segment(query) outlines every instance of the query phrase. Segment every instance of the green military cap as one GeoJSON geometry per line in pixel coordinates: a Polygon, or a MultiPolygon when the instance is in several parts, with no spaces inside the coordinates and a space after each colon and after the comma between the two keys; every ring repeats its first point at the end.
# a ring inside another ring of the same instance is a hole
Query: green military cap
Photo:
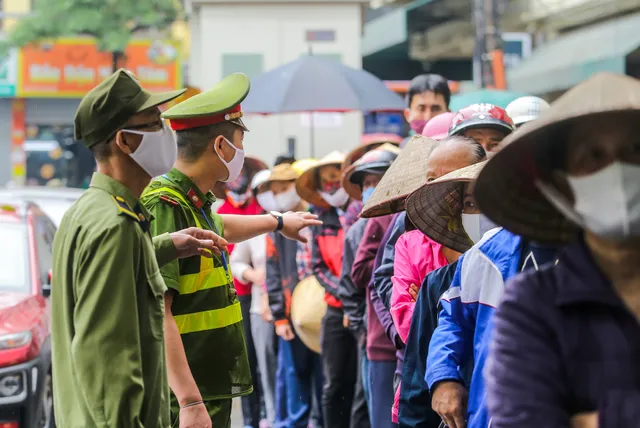
{"type": "Polygon", "coordinates": [[[83,140],[86,146],[90,148],[96,144],[105,141],[121,128],[134,114],[165,103],[174,99],[184,93],[187,89],[182,89],[168,92],[152,94],[141,87],[139,82],[131,72],[120,68],[114,73],[87,93],[81,101],[76,113],[74,121],[74,135],[76,140],[83,140]]]}
{"type": "Polygon", "coordinates": [[[212,88],[207,91],[189,98],[164,112],[162,118],[169,119],[171,128],[177,131],[205,126],[225,122],[229,122],[239,126],[244,130],[249,131],[242,120],[241,102],[246,98],[250,89],[250,80],[244,73],[235,73],[226,77],[212,88]]]}

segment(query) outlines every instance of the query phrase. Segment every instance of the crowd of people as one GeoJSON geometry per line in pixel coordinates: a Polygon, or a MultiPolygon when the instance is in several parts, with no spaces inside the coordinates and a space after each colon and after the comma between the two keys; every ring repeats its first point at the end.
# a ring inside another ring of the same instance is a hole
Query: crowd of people
{"type": "Polygon", "coordinates": [[[611,73],[596,75],[568,91],[551,105],[533,95],[516,99],[504,109],[488,103],[474,104],[451,113],[449,82],[440,75],[422,74],[411,81],[404,114],[414,134],[405,139],[385,134],[365,135],[348,153],[332,152],[318,160],[279,156],[272,167],[243,153],[242,138],[246,130],[240,106],[249,89],[248,78],[238,74],[162,113],[174,133],[163,124],[157,106],[178,94],[149,95],[128,72],[119,71],[84,98],[76,118],[76,136],[84,138],[99,162],[90,190],[66,215],[56,239],[53,297],[53,321],[56,416],[65,426],[230,427],[231,399],[240,396],[246,428],[361,428],[638,427],[640,413],[640,144],[634,131],[640,110],[640,81],[611,73]],[[215,195],[225,201],[215,214],[211,209],[215,195]],[[114,106],[130,113],[114,114],[114,106]]]}

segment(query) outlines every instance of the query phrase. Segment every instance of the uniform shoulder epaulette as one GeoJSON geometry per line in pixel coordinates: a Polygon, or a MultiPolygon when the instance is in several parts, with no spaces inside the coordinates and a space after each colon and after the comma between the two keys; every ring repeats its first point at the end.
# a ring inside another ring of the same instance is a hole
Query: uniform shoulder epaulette
{"type": "Polygon", "coordinates": [[[160,197],[159,195],[159,199],[165,203],[174,207],[179,205],[179,202],[175,200],[170,197],[165,195],[161,195],[160,197]]]}
{"type": "Polygon", "coordinates": [[[124,199],[118,196],[112,196],[112,200],[113,199],[118,209],[120,215],[125,215],[131,217],[140,223],[141,219],[139,217],[124,199]]]}

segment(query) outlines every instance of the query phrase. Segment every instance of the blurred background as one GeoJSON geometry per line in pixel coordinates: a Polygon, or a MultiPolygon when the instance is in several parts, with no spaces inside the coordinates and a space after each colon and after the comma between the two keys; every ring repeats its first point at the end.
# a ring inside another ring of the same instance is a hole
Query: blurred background
{"type": "MultiPolygon", "coordinates": [[[[135,7],[123,1],[112,2],[128,14],[125,24],[90,14],[86,1],[28,0],[0,0],[0,26],[6,45],[0,62],[0,184],[86,187],[94,167],[90,154],[73,139],[73,115],[81,97],[116,66],[132,70],[146,88],[157,91],[188,86],[186,98],[211,87],[225,75],[240,71],[252,78],[310,53],[372,73],[398,94],[403,95],[411,78],[423,72],[440,73],[449,79],[455,95],[452,108],[481,89],[540,95],[551,101],[573,85],[598,71],[613,71],[640,76],[640,3],[636,0],[292,0],[265,1],[251,0],[212,0],[139,2],[135,7]],[[41,22],[58,12],[56,2],[77,9],[67,24],[41,22]]],[[[325,113],[318,112],[275,115],[249,115],[246,121],[251,131],[244,140],[249,153],[269,163],[276,153],[290,152],[301,158],[310,155],[312,138],[317,157],[336,149],[356,145],[363,133],[385,132],[405,136],[409,131],[401,112],[377,112],[325,113]]]]}

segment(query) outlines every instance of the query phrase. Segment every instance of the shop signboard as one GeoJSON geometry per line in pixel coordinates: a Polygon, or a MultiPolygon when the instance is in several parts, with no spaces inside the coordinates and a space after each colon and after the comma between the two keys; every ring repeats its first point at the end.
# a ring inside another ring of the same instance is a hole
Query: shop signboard
{"type": "Polygon", "coordinates": [[[11,49],[6,57],[0,58],[0,97],[13,97],[16,91],[17,59],[17,52],[15,49],[11,49]]]}
{"type": "MultiPolygon", "coordinates": [[[[74,38],[76,39],[61,39],[51,43],[28,46],[20,50],[19,59],[17,94],[22,97],[60,97],[78,98],[83,96],[101,81],[112,73],[112,53],[100,51],[94,41],[90,39],[74,38]]],[[[134,40],[127,47],[118,65],[131,71],[144,87],[152,92],[170,91],[182,87],[180,50],[176,42],[168,41],[134,40]]]]}
{"type": "Polygon", "coordinates": [[[502,37],[503,41],[504,61],[505,68],[508,69],[516,66],[525,58],[531,55],[532,49],[532,39],[530,34],[526,33],[503,33],[502,37]]]}

